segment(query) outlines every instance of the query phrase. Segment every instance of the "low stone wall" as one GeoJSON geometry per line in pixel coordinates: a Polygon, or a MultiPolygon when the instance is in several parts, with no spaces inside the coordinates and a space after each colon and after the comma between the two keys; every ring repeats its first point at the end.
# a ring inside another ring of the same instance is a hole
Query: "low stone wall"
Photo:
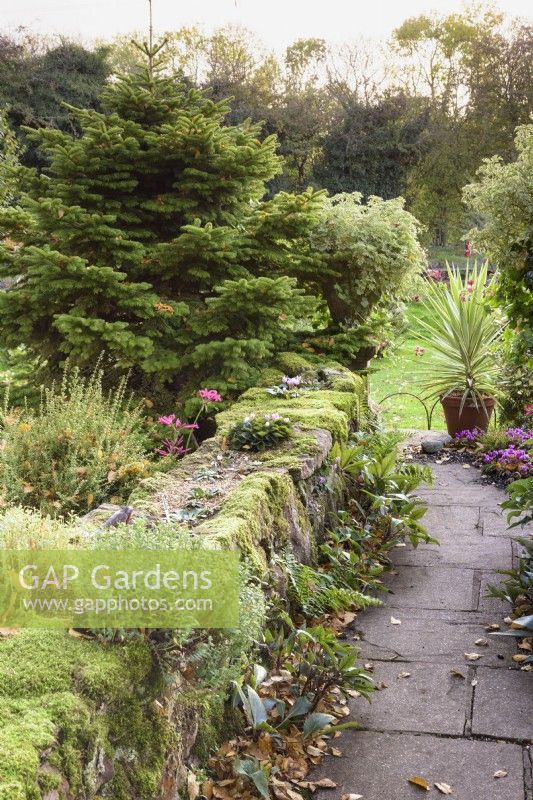
{"type": "MultiPolygon", "coordinates": [[[[202,759],[227,730],[228,721],[224,719],[224,688],[204,685],[193,669],[183,669],[164,685],[149,642],[144,638],[122,645],[83,640],[60,633],[25,631],[0,642],[0,796],[4,800],[53,800],[103,797],[176,800],[186,779],[186,766],[191,758],[202,759]],[[77,725],[70,717],[72,711],[83,721],[77,725]],[[12,662],[25,668],[11,668],[12,662]]],[[[279,370],[267,371],[262,385],[246,391],[232,407],[217,416],[217,435],[184,459],[173,471],[142,482],[130,500],[138,515],[181,524],[227,548],[240,549],[246,577],[241,598],[242,628],[214,645],[213,653],[222,660],[226,651],[232,668],[238,672],[263,624],[265,607],[260,582],[268,576],[283,594],[284,572],[274,565],[275,557],[289,545],[297,559],[310,564],[336,497],[324,488],[333,467],[328,459],[333,442],[346,440],[350,431],[359,427],[366,410],[366,383],[336,363],[317,369],[304,360],[290,354],[280,357],[279,370]],[[295,432],[283,445],[261,454],[229,451],[224,438],[232,424],[248,414],[277,411],[291,419],[295,432]],[[312,381],[312,387],[289,399],[271,396],[265,387],[279,382],[283,373],[295,374],[304,371],[312,381]]]]}

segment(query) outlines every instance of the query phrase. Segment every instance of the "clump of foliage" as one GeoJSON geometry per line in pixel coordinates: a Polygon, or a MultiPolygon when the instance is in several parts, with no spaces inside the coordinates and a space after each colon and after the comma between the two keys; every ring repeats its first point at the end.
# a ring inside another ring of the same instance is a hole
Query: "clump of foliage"
{"type": "Polygon", "coordinates": [[[294,613],[314,618],[348,609],[360,609],[379,604],[376,594],[384,589],[380,576],[390,565],[388,551],[407,538],[415,547],[421,541],[434,542],[421,522],[428,508],[413,493],[422,482],[432,482],[431,469],[398,461],[397,437],[381,434],[363,434],[348,445],[335,445],[331,453],[335,469],[331,484],[321,487],[326,491],[336,491],[339,477],[348,485],[348,499],[347,510],[338,512],[337,518],[319,548],[317,567],[299,563],[289,550],[283,554],[282,562],[288,578],[288,596],[294,613]]]}
{"type": "Polygon", "coordinates": [[[292,429],[290,419],[275,412],[260,415],[251,414],[233,426],[228,433],[228,443],[233,449],[259,451],[273,447],[290,436],[292,429]]]}
{"type": "MultiPolygon", "coordinates": [[[[517,159],[505,164],[499,156],[486,160],[477,173],[477,181],[465,187],[463,197],[480,219],[480,224],[470,233],[476,245],[499,269],[495,295],[508,316],[511,330],[507,354],[512,366],[505,379],[510,382],[509,390],[513,388],[512,370],[521,366],[531,372],[533,365],[533,230],[531,224],[533,216],[533,192],[531,188],[533,175],[533,125],[524,125],[517,129],[515,142],[517,159]]],[[[524,396],[523,391],[519,399],[520,407],[518,417],[526,404],[533,402],[533,391],[524,396]]],[[[516,384],[524,388],[523,379],[516,384]]]]}
{"type": "Polygon", "coordinates": [[[120,382],[115,390],[108,393],[102,388],[103,374],[98,368],[89,379],[84,379],[76,369],[66,370],[61,382],[43,390],[38,410],[10,408],[7,394],[0,419],[2,446],[0,450],[0,493],[3,504],[19,504],[25,507],[38,509],[54,516],[71,512],[82,512],[110,498],[117,502],[124,500],[137,480],[147,474],[149,467],[146,452],[146,440],[141,408],[127,395],[125,378],[120,382]]]}
{"type": "MultiPolygon", "coordinates": [[[[519,614],[533,614],[533,536],[527,536],[516,538],[519,546],[519,562],[517,567],[510,570],[500,571],[507,576],[502,587],[489,586],[489,592],[491,596],[498,597],[512,603],[519,614]]],[[[508,512],[508,521],[511,528],[524,527],[533,521],[533,476],[512,482],[507,488],[508,498],[501,507],[508,512]]],[[[520,631],[513,635],[527,636],[529,632],[533,632],[533,619],[531,615],[522,625],[520,620],[516,620],[516,629],[520,631]]]]}
{"type": "MultiPolygon", "coordinates": [[[[403,198],[388,200],[372,197],[364,204],[360,193],[336,195],[325,202],[318,223],[313,230],[310,242],[321,258],[320,268],[305,268],[299,272],[316,290],[326,303],[329,317],[326,334],[335,338],[329,345],[330,350],[338,337],[344,361],[355,365],[357,353],[374,331],[372,326],[368,327],[373,315],[408,294],[416,275],[421,271],[424,263],[424,253],[418,241],[419,226],[414,217],[405,210],[403,198]]],[[[328,336],[324,335],[324,344],[328,353],[328,336]]]]}
{"type": "Polygon", "coordinates": [[[246,122],[234,126],[223,124],[229,108],[226,102],[216,103],[178,78],[157,72],[157,47],[144,51],[144,68],[109,84],[102,94],[103,111],[69,108],[69,112],[81,135],[49,129],[28,133],[47,163],[42,172],[20,168],[20,206],[0,212],[0,231],[18,246],[2,245],[0,277],[18,277],[11,289],[0,295],[0,329],[7,346],[26,345],[28,356],[38,357],[44,370],[54,374],[66,356],[81,367],[91,366],[103,350],[118,372],[131,371],[134,385],[183,387],[186,379],[211,381],[237,389],[252,383],[259,366],[290,343],[294,321],[309,314],[315,305],[293,277],[302,261],[309,261],[308,235],[321,202],[321,193],[285,194],[264,201],[267,182],[281,169],[274,136],[260,140],[260,126],[246,122]]]}

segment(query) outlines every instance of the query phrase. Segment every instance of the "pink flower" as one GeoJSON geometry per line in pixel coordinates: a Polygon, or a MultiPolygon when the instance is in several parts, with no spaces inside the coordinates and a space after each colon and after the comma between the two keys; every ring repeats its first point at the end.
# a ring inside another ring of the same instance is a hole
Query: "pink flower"
{"type": "Polygon", "coordinates": [[[222,397],[217,390],[204,388],[198,391],[197,396],[201,398],[205,403],[212,402],[222,402],[222,397]]]}
{"type": "Polygon", "coordinates": [[[176,417],[175,413],[170,415],[160,416],[157,421],[161,424],[169,426],[174,424],[175,419],[176,421],[176,417]]]}
{"type": "Polygon", "coordinates": [[[529,416],[533,415],[533,403],[530,403],[524,406],[524,412],[525,416],[529,416]]]}
{"type": "Polygon", "coordinates": [[[470,241],[466,241],[465,245],[464,256],[469,258],[472,254],[472,245],[470,241]]]}
{"type": "Polygon", "coordinates": [[[415,348],[415,354],[417,357],[422,356],[425,352],[425,348],[418,346],[416,347],[415,348]]]}

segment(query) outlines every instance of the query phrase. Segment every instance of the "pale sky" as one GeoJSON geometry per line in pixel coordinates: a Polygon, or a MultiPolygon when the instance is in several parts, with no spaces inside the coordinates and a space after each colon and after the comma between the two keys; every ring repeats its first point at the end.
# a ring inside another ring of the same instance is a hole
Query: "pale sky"
{"type": "MultiPolygon", "coordinates": [[[[461,0],[327,0],[320,2],[315,0],[153,0],[155,31],[171,30],[194,23],[200,23],[208,30],[227,23],[241,24],[257,33],[267,46],[280,51],[297,38],[306,37],[321,37],[334,44],[359,38],[385,38],[407,17],[433,10],[443,13],[462,10],[461,0]]],[[[43,33],[65,34],[89,40],[96,38],[111,38],[114,34],[147,29],[148,0],[0,0],[0,29],[12,29],[22,25],[43,33]]],[[[501,10],[513,15],[527,17],[531,8],[531,0],[501,0],[498,5],[501,10]]]]}

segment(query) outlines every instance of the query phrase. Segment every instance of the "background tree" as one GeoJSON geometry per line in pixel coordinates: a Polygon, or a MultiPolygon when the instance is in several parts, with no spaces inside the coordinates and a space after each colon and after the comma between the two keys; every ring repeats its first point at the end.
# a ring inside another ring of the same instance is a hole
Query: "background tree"
{"type": "Polygon", "coordinates": [[[24,131],[22,126],[55,128],[75,133],[79,132],[76,121],[69,113],[65,104],[70,104],[87,108],[98,108],[100,94],[110,72],[106,59],[109,47],[102,47],[91,51],[77,44],[62,39],[57,46],[51,46],[47,41],[22,31],[17,37],[0,36],[0,108],[4,107],[10,125],[24,145],[21,158],[25,164],[40,165],[40,158],[24,131]]]}

